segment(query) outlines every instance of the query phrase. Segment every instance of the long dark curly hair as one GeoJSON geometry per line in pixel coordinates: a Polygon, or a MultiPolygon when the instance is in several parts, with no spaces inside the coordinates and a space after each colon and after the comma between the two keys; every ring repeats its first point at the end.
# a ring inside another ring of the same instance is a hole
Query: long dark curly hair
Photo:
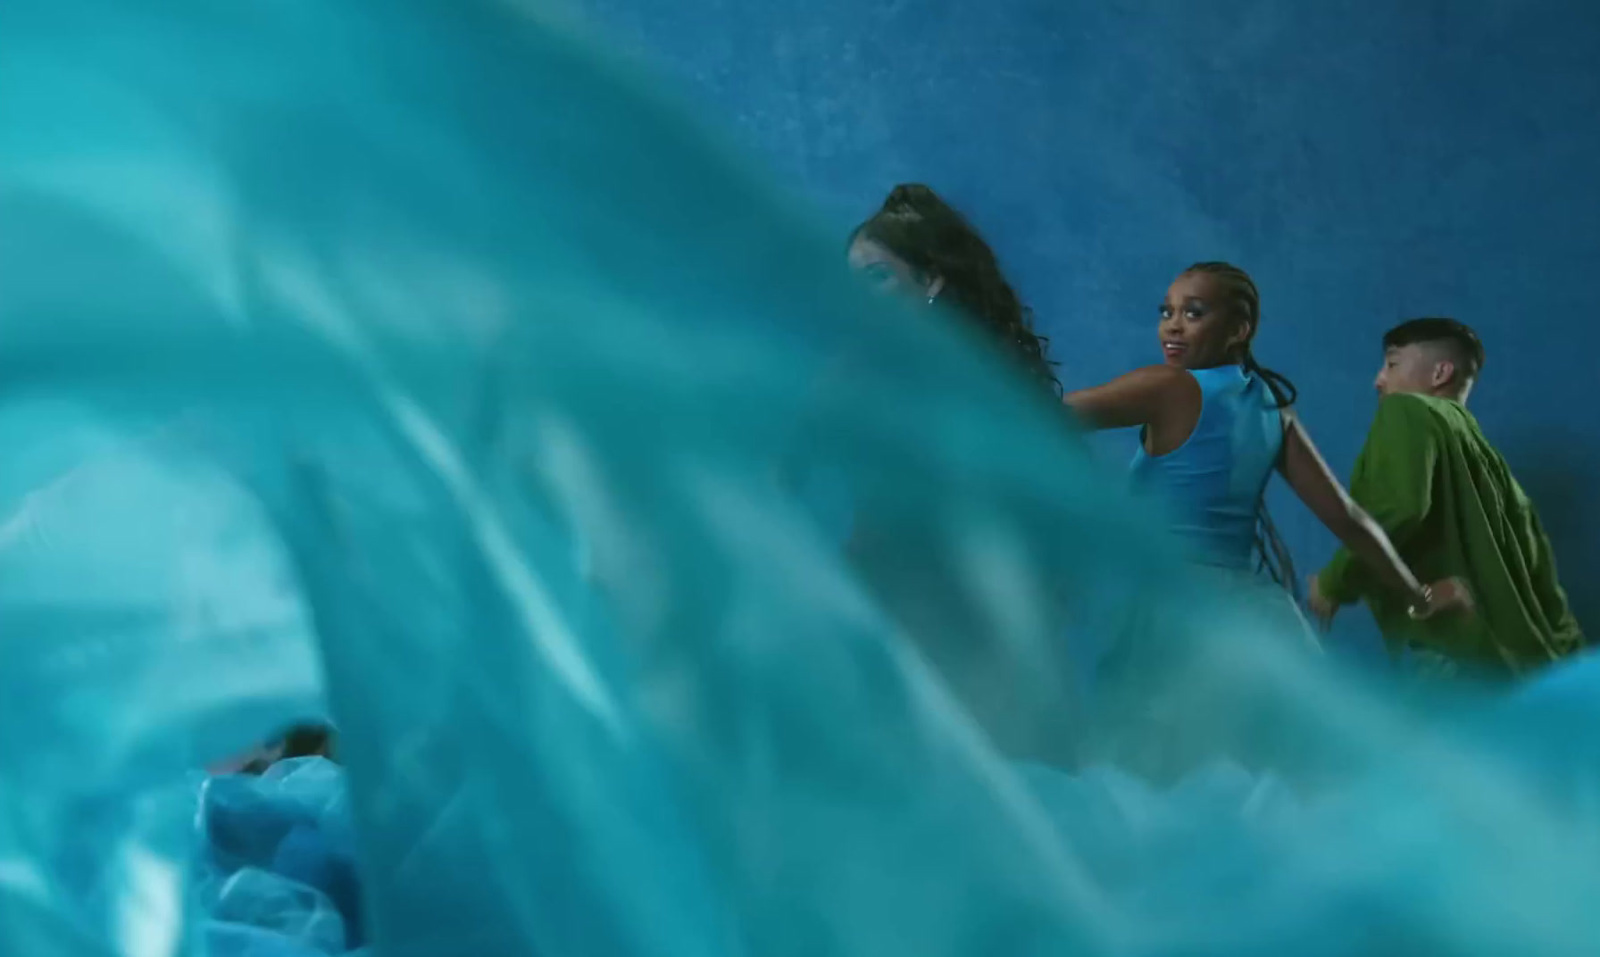
{"type": "Polygon", "coordinates": [[[878,211],[850,234],[849,244],[863,237],[883,247],[925,278],[943,278],[941,297],[981,324],[1019,364],[1023,371],[1059,396],[1062,388],[1046,351],[1048,340],[1034,332],[1031,311],[1024,305],[1004,277],[992,250],[968,221],[925,184],[904,184],[894,187],[878,211]]]}

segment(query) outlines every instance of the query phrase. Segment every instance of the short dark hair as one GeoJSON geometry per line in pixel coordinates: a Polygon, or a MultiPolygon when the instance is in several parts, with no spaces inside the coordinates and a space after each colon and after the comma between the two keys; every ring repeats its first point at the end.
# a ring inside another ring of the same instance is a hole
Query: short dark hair
{"type": "Polygon", "coordinates": [[[1384,349],[1398,348],[1421,343],[1441,343],[1449,347],[1462,374],[1467,378],[1476,378],[1484,367],[1485,353],[1483,344],[1473,329],[1454,319],[1437,317],[1411,319],[1394,327],[1383,336],[1384,349]]]}

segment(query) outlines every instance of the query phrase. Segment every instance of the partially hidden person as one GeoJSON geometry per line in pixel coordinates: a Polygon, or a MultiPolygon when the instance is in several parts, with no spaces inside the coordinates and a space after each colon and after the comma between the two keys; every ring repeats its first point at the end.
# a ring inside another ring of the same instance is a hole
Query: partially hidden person
{"type": "Polygon", "coordinates": [[[1059,395],[1061,388],[1047,351],[1048,341],[1034,330],[1032,316],[1002,272],[993,250],[966,218],[929,187],[919,184],[902,184],[893,188],[878,211],[852,231],[846,251],[851,268],[864,276],[874,289],[949,308],[942,312],[964,319],[1007,356],[1024,376],[1059,395]]]}
{"type": "MultiPolygon", "coordinates": [[[[1077,671],[1051,622],[1056,620],[1057,596],[1030,583],[986,592],[970,588],[973,532],[1006,534],[1010,513],[985,514],[989,527],[974,530],[967,517],[949,510],[961,478],[930,469],[919,482],[861,493],[843,546],[849,563],[953,695],[1002,752],[1055,764],[1069,763],[1078,730],[1071,687],[1077,671]],[[1014,624],[1020,605],[1031,623],[1023,636],[1014,624]]],[[[972,223],[928,185],[902,183],[891,190],[878,210],[850,233],[846,250],[849,266],[875,291],[927,312],[928,322],[950,322],[967,331],[975,347],[989,347],[1050,413],[1059,410],[1061,389],[1046,341],[1033,327],[1032,315],[1003,272],[995,253],[972,223]]],[[[1029,563],[1049,567],[1050,557],[1037,549],[1048,547],[1020,532],[1010,540],[1029,551],[1029,563]]],[[[1079,433],[1063,420],[1061,434],[1076,442],[1079,433]]]]}

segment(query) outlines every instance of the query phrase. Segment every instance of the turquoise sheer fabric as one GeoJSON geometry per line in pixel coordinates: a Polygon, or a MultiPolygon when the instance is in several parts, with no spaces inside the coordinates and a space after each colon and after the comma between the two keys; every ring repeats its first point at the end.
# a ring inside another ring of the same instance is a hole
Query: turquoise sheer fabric
{"type": "Polygon", "coordinates": [[[381,955],[937,955],[1576,954],[1598,937],[1593,668],[1585,662],[1513,697],[1466,695],[1418,715],[1395,688],[1365,686],[1188,575],[1160,531],[1084,453],[1061,418],[948,318],[873,301],[842,273],[838,244],[681,111],[541,5],[447,0],[376,3],[8,0],[0,12],[0,438],[0,953],[42,957],[332,953],[364,946],[381,955]],[[193,771],[304,717],[337,721],[344,772],[315,762],[260,781],[198,780],[193,771]],[[358,904],[341,889],[343,861],[360,870],[358,904]]]}

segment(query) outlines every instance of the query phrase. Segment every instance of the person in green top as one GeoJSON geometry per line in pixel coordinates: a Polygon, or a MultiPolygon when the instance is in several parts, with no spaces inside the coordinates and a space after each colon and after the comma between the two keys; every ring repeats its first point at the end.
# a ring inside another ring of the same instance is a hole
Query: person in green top
{"type": "Polygon", "coordinates": [[[1535,509],[1499,453],[1484,436],[1465,403],[1485,360],[1479,337],[1468,326],[1447,318],[1408,320],[1384,336],[1384,363],[1375,384],[1382,400],[1349,486],[1353,498],[1381,525],[1406,562],[1424,581],[1459,576],[1473,589],[1477,613],[1417,621],[1407,614],[1408,596],[1393,594],[1345,549],[1311,582],[1309,606],[1326,627],[1340,606],[1365,599],[1391,653],[1427,669],[1493,678],[1519,676],[1575,652],[1585,643],[1559,582],[1551,547],[1535,509]]]}

